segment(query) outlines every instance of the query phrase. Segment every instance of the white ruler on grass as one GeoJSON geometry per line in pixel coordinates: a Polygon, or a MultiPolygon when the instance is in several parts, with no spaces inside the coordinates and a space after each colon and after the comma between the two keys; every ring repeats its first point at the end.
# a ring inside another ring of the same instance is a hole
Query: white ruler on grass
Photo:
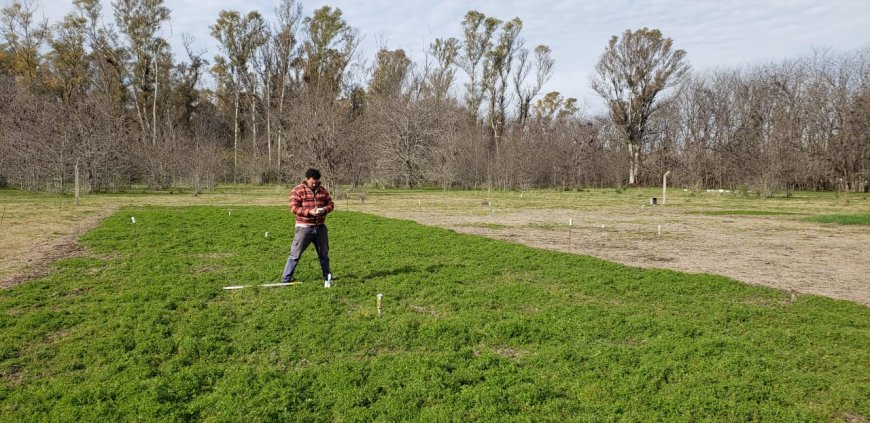
{"type": "MultiPolygon", "coordinates": [[[[282,287],[301,284],[300,282],[291,282],[287,283],[282,283],[262,284],[257,286],[266,287],[282,287]]],[[[246,288],[251,287],[256,285],[238,285],[234,286],[228,286],[222,288],[225,290],[234,290],[246,288]]]]}

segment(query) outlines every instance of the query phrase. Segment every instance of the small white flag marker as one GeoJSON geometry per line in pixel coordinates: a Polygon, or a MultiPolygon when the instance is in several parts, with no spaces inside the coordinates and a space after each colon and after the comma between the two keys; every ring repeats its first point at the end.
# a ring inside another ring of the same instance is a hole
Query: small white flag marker
{"type": "Polygon", "coordinates": [[[136,218],[133,216],[131,216],[131,221],[134,225],[136,222],[136,218]]]}
{"type": "Polygon", "coordinates": [[[269,237],[269,233],[267,230],[265,233],[265,238],[268,238],[269,237]]]}

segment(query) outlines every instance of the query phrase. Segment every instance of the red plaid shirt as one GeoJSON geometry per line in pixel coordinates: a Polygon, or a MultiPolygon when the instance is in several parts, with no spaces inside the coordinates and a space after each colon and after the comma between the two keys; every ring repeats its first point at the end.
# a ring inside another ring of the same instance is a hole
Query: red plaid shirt
{"type": "Polygon", "coordinates": [[[290,211],[296,215],[296,223],[304,225],[321,225],[325,223],[326,215],[334,210],[334,203],[326,189],[319,185],[314,192],[304,182],[294,187],[290,194],[289,201],[290,211]],[[317,207],[321,207],[325,209],[325,213],[315,217],[312,213],[317,207]]]}

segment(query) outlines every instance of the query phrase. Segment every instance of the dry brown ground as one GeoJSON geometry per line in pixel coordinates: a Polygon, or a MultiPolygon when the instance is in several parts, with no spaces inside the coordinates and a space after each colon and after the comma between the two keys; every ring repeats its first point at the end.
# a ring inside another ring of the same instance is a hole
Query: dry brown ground
{"type": "Polygon", "coordinates": [[[388,213],[392,217],[406,218],[423,224],[440,226],[465,233],[476,234],[546,249],[584,254],[632,266],[724,275],[743,282],[809,294],[816,294],[870,305],[870,229],[863,227],[823,225],[781,218],[749,216],[718,217],[686,214],[682,212],[660,211],[643,218],[588,212],[582,214],[556,210],[538,212],[533,220],[526,211],[500,215],[495,228],[489,218],[445,216],[414,213],[388,213]],[[573,219],[569,245],[569,233],[567,223],[554,228],[550,222],[567,222],[573,219]]]}
{"type": "MultiPolygon", "coordinates": [[[[578,193],[544,192],[466,192],[368,193],[363,203],[354,193],[337,201],[338,209],[367,212],[548,249],[588,255],[633,266],[719,274],[747,283],[810,294],[816,294],[870,305],[870,227],[821,224],[800,220],[804,215],[832,213],[867,213],[870,209],[867,195],[846,198],[831,195],[786,201],[736,199],[676,193],[670,195],[668,208],[640,207],[655,190],[643,190],[617,195],[604,190],[578,193]],[[739,215],[713,216],[689,212],[718,209],[745,209],[788,212],[796,215],[752,216],[739,215]],[[573,220],[569,245],[569,219],[573,220]]],[[[70,200],[42,200],[14,199],[4,201],[0,229],[0,287],[11,286],[44,273],[55,258],[76,253],[76,238],[122,205],[284,205],[287,188],[265,187],[192,197],[188,195],[118,196],[89,197],[84,206],[73,208],[70,200]]]]}
{"type": "Polygon", "coordinates": [[[77,208],[72,198],[6,191],[0,191],[0,289],[4,289],[47,274],[52,270],[51,265],[55,260],[80,254],[82,250],[77,241],[80,236],[97,225],[102,219],[112,214],[120,207],[130,205],[168,205],[172,206],[203,205],[281,205],[286,195],[286,189],[278,187],[265,187],[253,190],[243,189],[227,189],[220,193],[199,196],[159,194],[147,195],[107,195],[85,196],[77,208]]]}
{"type": "Polygon", "coordinates": [[[611,196],[603,198],[594,193],[553,193],[560,197],[574,197],[575,201],[553,200],[554,207],[547,207],[548,198],[516,198],[522,194],[482,194],[443,207],[434,193],[427,208],[426,200],[392,199],[408,205],[402,210],[373,208],[373,212],[451,229],[546,249],[583,254],[632,266],[723,275],[747,283],[807,294],[815,294],[870,305],[870,226],[822,224],[802,220],[806,215],[867,213],[870,209],[867,195],[852,196],[850,200],[831,195],[826,197],[788,200],[735,199],[718,195],[710,196],[675,193],[669,207],[648,207],[643,204],[649,196],[661,191],[646,190],[631,196],[611,196]],[[760,210],[795,214],[763,216],[745,215],[712,216],[690,212],[722,210],[760,210]],[[572,223],[569,246],[569,218],[572,223]]]}

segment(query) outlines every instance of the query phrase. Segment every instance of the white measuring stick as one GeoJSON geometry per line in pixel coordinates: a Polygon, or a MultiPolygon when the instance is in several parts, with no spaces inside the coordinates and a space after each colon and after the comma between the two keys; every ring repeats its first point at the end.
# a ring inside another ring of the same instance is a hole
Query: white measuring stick
{"type": "MultiPolygon", "coordinates": [[[[279,287],[295,285],[300,284],[300,282],[292,282],[288,283],[282,283],[262,284],[258,286],[265,287],[279,287]]],[[[253,286],[254,285],[239,285],[235,286],[228,286],[222,288],[225,290],[232,290],[241,289],[253,286]]]]}

